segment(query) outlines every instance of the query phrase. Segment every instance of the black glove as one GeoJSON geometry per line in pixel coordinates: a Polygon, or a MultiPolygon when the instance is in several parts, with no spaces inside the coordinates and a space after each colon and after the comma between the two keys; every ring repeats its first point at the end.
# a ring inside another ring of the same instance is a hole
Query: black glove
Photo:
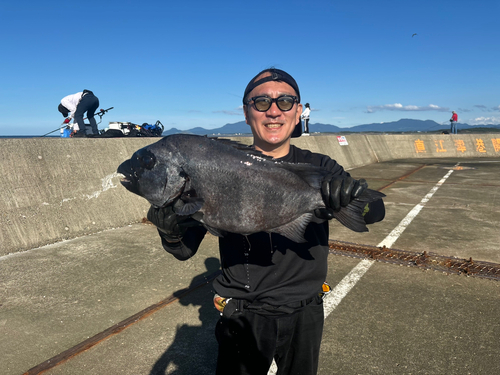
{"type": "Polygon", "coordinates": [[[188,227],[197,226],[201,225],[201,223],[193,219],[189,216],[181,216],[176,214],[175,210],[180,208],[184,203],[179,200],[172,204],[161,208],[151,206],[147,215],[147,219],[153,223],[162,233],[164,238],[169,242],[177,242],[181,240],[185,233],[188,227]]]}
{"type": "Polygon", "coordinates": [[[367,189],[368,185],[365,179],[356,180],[349,176],[334,176],[330,179],[325,179],[322,184],[321,193],[327,209],[328,208],[338,212],[342,207],[346,207],[352,200],[360,196],[367,189]]]}
{"type": "Polygon", "coordinates": [[[360,196],[368,186],[365,179],[356,180],[349,176],[332,176],[331,178],[327,178],[323,181],[321,191],[322,197],[326,207],[317,209],[314,211],[316,217],[325,220],[330,220],[334,218],[334,212],[338,212],[341,207],[346,207],[351,201],[351,200],[360,196]]]}

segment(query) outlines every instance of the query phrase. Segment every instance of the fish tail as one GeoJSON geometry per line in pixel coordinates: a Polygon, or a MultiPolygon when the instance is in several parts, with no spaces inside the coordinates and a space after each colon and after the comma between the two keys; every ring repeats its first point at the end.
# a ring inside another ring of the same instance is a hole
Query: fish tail
{"type": "Polygon", "coordinates": [[[363,215],[366,205],[369,203],[385,197],[385,194],[371,189],[366,189],[361,196],[351,201],[346,207],[342,207],[338,212],[334,212],[333,215],[341,224],[356,232],[367,232],[368,230],[363,215]]]}

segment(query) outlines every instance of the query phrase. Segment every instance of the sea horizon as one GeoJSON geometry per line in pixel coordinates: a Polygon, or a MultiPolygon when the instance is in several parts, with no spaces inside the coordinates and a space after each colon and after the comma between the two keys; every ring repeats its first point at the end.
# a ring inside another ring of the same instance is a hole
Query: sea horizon
{"type": "Polygon", "coordinates": [[[8,136],[0,135],[0,138],[35,138],[39,137],[48,138],[61,138],[60,135],[49,135],[45,136],[41,135],[10,135],[8,136]]]}

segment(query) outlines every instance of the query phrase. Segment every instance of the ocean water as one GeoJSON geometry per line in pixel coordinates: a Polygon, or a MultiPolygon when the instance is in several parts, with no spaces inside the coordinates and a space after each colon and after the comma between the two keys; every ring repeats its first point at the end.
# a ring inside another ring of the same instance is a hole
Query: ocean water
{"type": "Polygon", "coordinates": [[[5,138],[37,138],[41,137],[46,138],[61,138],[60,135],[49,135],[45,136],[37,135],[19,135],[15,136],[0,136],[0,139],[5,138]]]}

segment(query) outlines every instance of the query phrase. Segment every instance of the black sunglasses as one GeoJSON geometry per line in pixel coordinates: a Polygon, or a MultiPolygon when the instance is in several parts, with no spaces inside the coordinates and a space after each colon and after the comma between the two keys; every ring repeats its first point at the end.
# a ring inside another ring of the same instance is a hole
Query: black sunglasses
{"type": "Polygon", "coordinates": [[[254,103],[254,105],[257,111],[262,112],[266,112],[271,106],[274,101],[281,111],[287,111],[291,110],[296,102],[298,102],[298,98],[295,96],[287,95],[283,95],[276,98],[272,98],[265,96],[259,96],[250,98],[246,104],[248,105],[252,100],[254,103]]]}

